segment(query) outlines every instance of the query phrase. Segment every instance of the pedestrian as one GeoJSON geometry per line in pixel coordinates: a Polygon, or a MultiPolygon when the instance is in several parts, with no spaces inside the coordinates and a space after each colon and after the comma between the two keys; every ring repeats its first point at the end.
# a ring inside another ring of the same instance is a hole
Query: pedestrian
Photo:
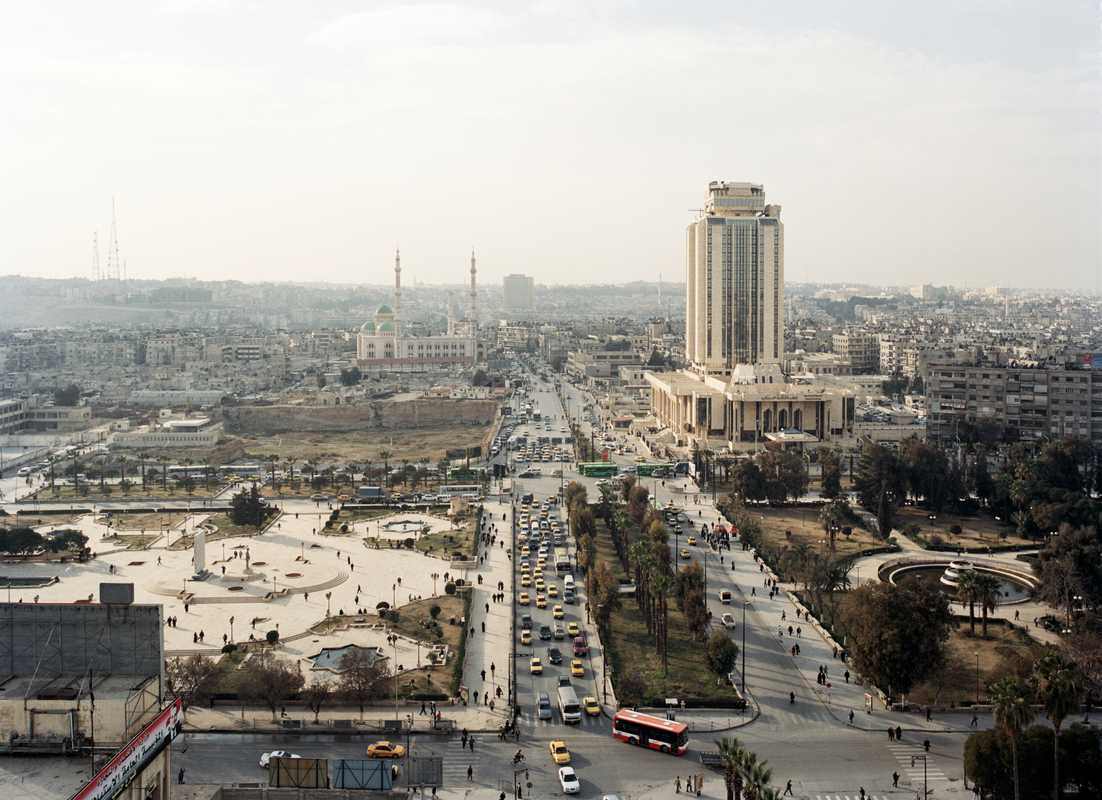
{"type": "Polygon", "coordinates": [[[897,741],[902,741],[902,730],[900,726],[897,726],[895,730],[895,736],[897,741]]]}
{"type": "Polygon", "coordinates": [[[866,794],[866,793],[863,787],[859,787],[859,800],[865,800],[866,794]]]}
{"type": "Polygon", "coordinates": [[[978,715],[974,712],[971,719],[970,724],[970,728],[974,729],[978,727],[978,715]]]}
{"type": "Polygon", "coordinates": [[[853,726],[854,720],[854,711],[851,709],[848,716],[849,724],[853,726]]]}
{"type": "Polygon", "coordinates": [[[485,628],[485,624],[484,620],[481,624],[481,629],[483,633],[485,633],[486,627],[485,628]]]}
{"type": "Polygon", "coordinates": [[[485,680],[486,671],[483,668],[480,673],[482,681],[484,682],[485,680]]]}
{"type": "Polygon", "coordinates": [[[461,749],[465,749],[468,737],[468,731],[464,728],[461,733],[461,749]]]}
{"type": "Polygon", "coordinates": [[[786,786],[784,792],[782,796],[793,796],[792,785],[792,781],[787,779],[786,786]]]}
{"type": "Polygon", "coordinates": [[[469,737],[468,742],[469,748],[471,752],[474,752],[474,749],[475,739],[473,735],[469,737]]]}
{"type": "Polygon", "coordinates": [[[178,772],[178,784],[185,784],[185,770],[181,767],[178,772]]]}
{"type": "Polygon", "coordinates": [[[927,706],[926,713],[926,721],[932,721],[932,713],[931,709],[927,706]]]}
{"type": "Polygon", "coordinates": [[[898,788],[899,774],[897,771],[892,773],[893,788],[898,788]]]}
{"type": "Polygon", "coordinates": [[[426,710],[426,704],[423,700],[421,703],[419,715],[426,715],[427,711],[426,710]]]}
{"type": "Polygon", "coordinates": [[[469,764],[467,768],[467,780],[472,782],[473,778],[473,766],[469,764]]]}
{"type": "Polygon", "coordinates": [[[890,743],[895,741],[895,732],[893,728],[889,727],[888,731],[889,739],[890,743]]]}
{"type": "Polygon", "coordinates": [[[675,792],[680,794],[681,790],[681,779],[678,775],[675,780],[675,792]]]}
{"type": "Polygon", "coordinates": [[[850,676],[851,678],[850,671],[846,670],[844,674],[845,682],[848,683],[850,682],[850,676]]]}

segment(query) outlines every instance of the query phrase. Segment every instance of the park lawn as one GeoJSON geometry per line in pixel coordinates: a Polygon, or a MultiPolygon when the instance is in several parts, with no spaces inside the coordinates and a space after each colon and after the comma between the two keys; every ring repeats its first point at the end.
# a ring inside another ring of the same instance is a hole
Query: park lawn
{"type": "Polygon", "coordinates": [[[415,545],[417,550],[428,555],[447,559],[458,553],[467,558],[473,558],[475,554],[476,525],[474,515],[459,523],[461,527],[451,530],[426,534],[418,537],[415,545]]]}
{"type": "Polygon", "coordinates": [[[67,501],[100,502],[125,501],[129,499],[168,499],[181,500],[210,498],[223,489],[224,485],[217,481],[212,482],[209,488],[201,482],[197,482],[190,494],[183,488],[175,485],[170,481],[166,488],[151,480],[144,489],[138,481],[125,493],[116,485],[106,484],[107,492],[102,491],[98,482],[81,483],[81,492],[71,485],[56,484],[52,489],[48,486],[39,489],[33,496],[38,502],[67,501]]]}
{"type": "MultiPolygon", "coordinates": [[[[611,641],[607,642],[614,686],[625,671],[636,669],[646,684],[645,703],[661,703],[668,697],[700,701],[705,705],[712,701],[730,702],[738,699],[737,691],[723,680],[708,668],[704,642],[694,637],[689,630],[687,620],[671,595],[669,602],[669,653],[667,673],[633,596],[623,595],[620,606],[610,616],[611,641]]],[[[626,577],[618,560],[604,521],[597,520],[596,548],[598,560],[605,560],[622,582],[626,577]]]]}
{"type": "Polygon", "coordinates": [[[962,515],[939,513],[933,521],[928,518],[931,512],[918,506],[903,506],[897,511],[896,530],[906,530],[913,526],[919,527],[919,535],[928,543],[937,543],[934,537],[947,546],[979,549],[996,546],[1023,545],[1037,544],[1019,536],[1012,525],[1000,523],[986,514],[962,515]],[[961,528],[961,534],[952,534],[949,528],[958,524],[961,528]]]}
{"type": "Polygon", "coordinates": [[[982,703],[988,703],[987,686],[1004,675],[1028,672],[1036,660],[1046,651],[1045,647],[1034,640],[1024,631],[1015,628],[1003,621],[989,621],[987,638],[982,638],[982,626],[977,618],[975,637],[971,636],[967,619],[958,619],[959,625],[950,635],[947,645],[947,667],[913,689],[906,699],[919,704],[954,705],[975,703],[976,687],[977,652],[979,656],[979,696],[982,703]]]}
{"type": "Polygon", "coordinates": [[[34,514],[0,515],[0,528],[27,527],[37,527],[49,525],[66,525],[73,524],[87,514],[82,513],[44,514],[34,514]]]}
{"type": "MultiPolygon", "coordinates": [[[[206,539],[207,543],[224,539],[239,537],[251,537],[257,535],[257,528],[254,524],[240,525],[233,523],[228,513],[223,512],[209,515],[205,520],[218,528],[214,533],[209,532],[206,539]]],[[[194,540],[194,532],[178,536],[167,549],[171,550],[181,550],[190,548],[194,540]]],[[[278,511],[275,516],[270,516],[265,523],[265,527],[273,523],[281,515],[278,511]]]]}
{"type": "Polygon", "coordinates": [[[109,516],[101,516],[96,520],[103,524],[110,523],[111,527],[123,531],[160,531],[163,527],[174,528],[182,523],[187,518],[187,512],[114,512],[109,516]]]}
{"type": "MultiPolygon", "coordinates": [[[[762,505],[746,506],[747,513],[754,515],[761,524],[763,538],[766,546],[779,552],[788,547],[793,547],[799,544],[806,544],[813,549],[829,552],[830,542],[818,519],[821,506],[815,505],[773,507],[762,505]],[[791,539],[786,535],[786,531],[791,531],[791,539]]],[[[854,523],[847,523],[852,529],[852,534],[848,537],[840,533],[836,534],[834,550],[836,556],[854,555],[866,549],[884,546],[884,542],[854,523]]]]}
{"type": "Polygon", "coordinates": [[[151,534],[129,533],[117,534],[102,541],[111,543],[132,550],[141,550],[154,543],[161,538],[160,532],[151,534]]]}
{"type": "Polygon", "coordinates": [[[462,626],[449,624],[450,618],[461,619],[463,615],[463,600],[458,596],[445,594],[434,598],[427,598],[400,605],[398,609],[399,617],[397,622],[389,619],[385,622],[397,633],[430,645],[447,644],[453,651],[459,646],[462,626]],[[425,627],[432,619],[430,611],[434,605],[439,606],[441,610],[438,616],[439,633],[432,627],[425,627]]]}

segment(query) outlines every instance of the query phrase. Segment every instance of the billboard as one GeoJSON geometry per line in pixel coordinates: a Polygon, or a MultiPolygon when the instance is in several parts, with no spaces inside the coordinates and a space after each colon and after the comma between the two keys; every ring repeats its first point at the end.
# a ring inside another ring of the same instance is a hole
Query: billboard
{"type": "Polygon", "coordinates": [[[122,793],[137,774],[157,756],[175,737],[183,723],[183,713],[180,699],[176,699],[173,703],[166,707],[141,731],[112,757],[87,784],[72,796],[70,800],[111,800],[122,793]]]}

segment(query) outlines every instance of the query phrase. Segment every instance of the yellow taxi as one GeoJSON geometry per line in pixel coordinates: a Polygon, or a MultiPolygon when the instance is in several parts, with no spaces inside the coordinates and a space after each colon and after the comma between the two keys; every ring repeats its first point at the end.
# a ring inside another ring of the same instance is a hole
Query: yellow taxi
{"type": "Polygon", "coordinates": [[[690,546],[695,546],[697,543],[696,537],[692,536],[688,536],[690,537],[687,537],[687,544],[690,546]]]}
{"type": "Polygon", "coordinates": [[[558,585],[552,584],[547,587],[547,593],[550,598],[557,598],[559,594],[558,585]]]}
{"type": "Polygon", "coordinates": [[[547,561],[545,556],[539,556],[536,562],[538,570],[542,572],[542,570],[546,567],[547,561]]]}
{"type": "Polygon", "coordinates": [[[564,608],[560,605],[554,605],[552,610],[552,614],[554,619],[563,619],[565,615],[564,608]]]}
{"type": "Polygon", "coordinates": [[[542,674],[543,670],[542,660],[538,657],[533,657],[530,661],[530,674],[542,674]]]}
{"type": "Polygon", "coordinates": [[[565,742],[560,740],[556,740],[549,743],[549,748],[553,762],[557,765],[565,765],[570,763],[571,759],[571,755],[565,742]]]}
{"type": "Polygon", "coordinates": [[[520,581],[522,587],[526,588],[531,586],[532,582],[530,576],[527,574],[522,574],[520,581]]]}
{"type": "Polygon", "coordinates": [[[368,758],[389,759],[398,759],[404,757],[405,753],[405,747],[399,744],[393,744],[388,741],[377,741],[367,747],[366,753],[368,758]]]}
{"type": "Polygon", "coordinates": [[[542,565],[538,565],[532,572],[534,578],[538,579],[543,577],[543,570],[542,565]]]}
{"type": "Polygon", "coordinates": [[[583,662],[579,659],[576,658],[571,660],[571,675],[574,677],[584,677],[584,667],[583,662]]]}
{"type": "Polygon", "coordinates": [[[567,633],[572,637],[579,635],[580,631],[579,625],[575,621],[567,624],[567,633]]]}
{"type": "Polygon", "coordinates": [[[523,591],[518,598],[518,603],[522,605],[529,605],[530,601],[529,593],[523,591]]]}
{"type": "Polygon", "coordinates": [[[679,554],[682,559],[689,559],[690,555],[689,551],[685,548],[680,548],[679,554]]]}
{"type": "Polygon", "coordinates": [[[527,557],[531,554],[530,548],[527,544],[521,547],[521,557],[527,557]]]}
{"type": "Polygon", "coordinates": [[[594,696],[585,696],[582,702],[583,708],[586,714],[590,716],[599,716],[601,713],[601,708],[597,700],[594,696]]]}
{"type": "Polygon", "coordinates": [[[537,594],[535,599],[535,603],[536,607],[542,609],[546,608],[546,597],[542,594],[537,594]]]}
{"type": "Polygon", "coordinates": [[[546,585],[545,581],[541,578],[537,578],[534,585],[537,590],[542,591],[545,589],[546,585]]]}
{"type": "Polygon", "coordinates": [[[527,561],[523,561],[520,565],[520,569],[521,573],[530,573],[530,566],[527,561]]]}

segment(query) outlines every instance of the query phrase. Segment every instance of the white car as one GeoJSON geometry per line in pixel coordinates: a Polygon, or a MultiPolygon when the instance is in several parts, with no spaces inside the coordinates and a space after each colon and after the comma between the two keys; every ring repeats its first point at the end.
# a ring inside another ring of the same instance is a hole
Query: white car
{"type": "Polygon", "coordinates": [[[262,768],[268,768],[271,758],[281,758],[298,759],[302,756],[283,750],[275,750],[270,752],[266,752],[261,755],[259,761],[259,766],[262,768]]]}
{"type": "Polygon", "coordinates": [[[730,629],[736,627],[736,623],[734,617],[729,613],[723,613],[721,619],[722,623],[726,628],[730,629]]]}
{"type": "Polygon", "coordinates": [[[559,768],[558,772],[558,776],[562,791],[566,794],[575,794],[579,792],[580,788],[580,782],[573,768],[568,766],[559,768]]]}

